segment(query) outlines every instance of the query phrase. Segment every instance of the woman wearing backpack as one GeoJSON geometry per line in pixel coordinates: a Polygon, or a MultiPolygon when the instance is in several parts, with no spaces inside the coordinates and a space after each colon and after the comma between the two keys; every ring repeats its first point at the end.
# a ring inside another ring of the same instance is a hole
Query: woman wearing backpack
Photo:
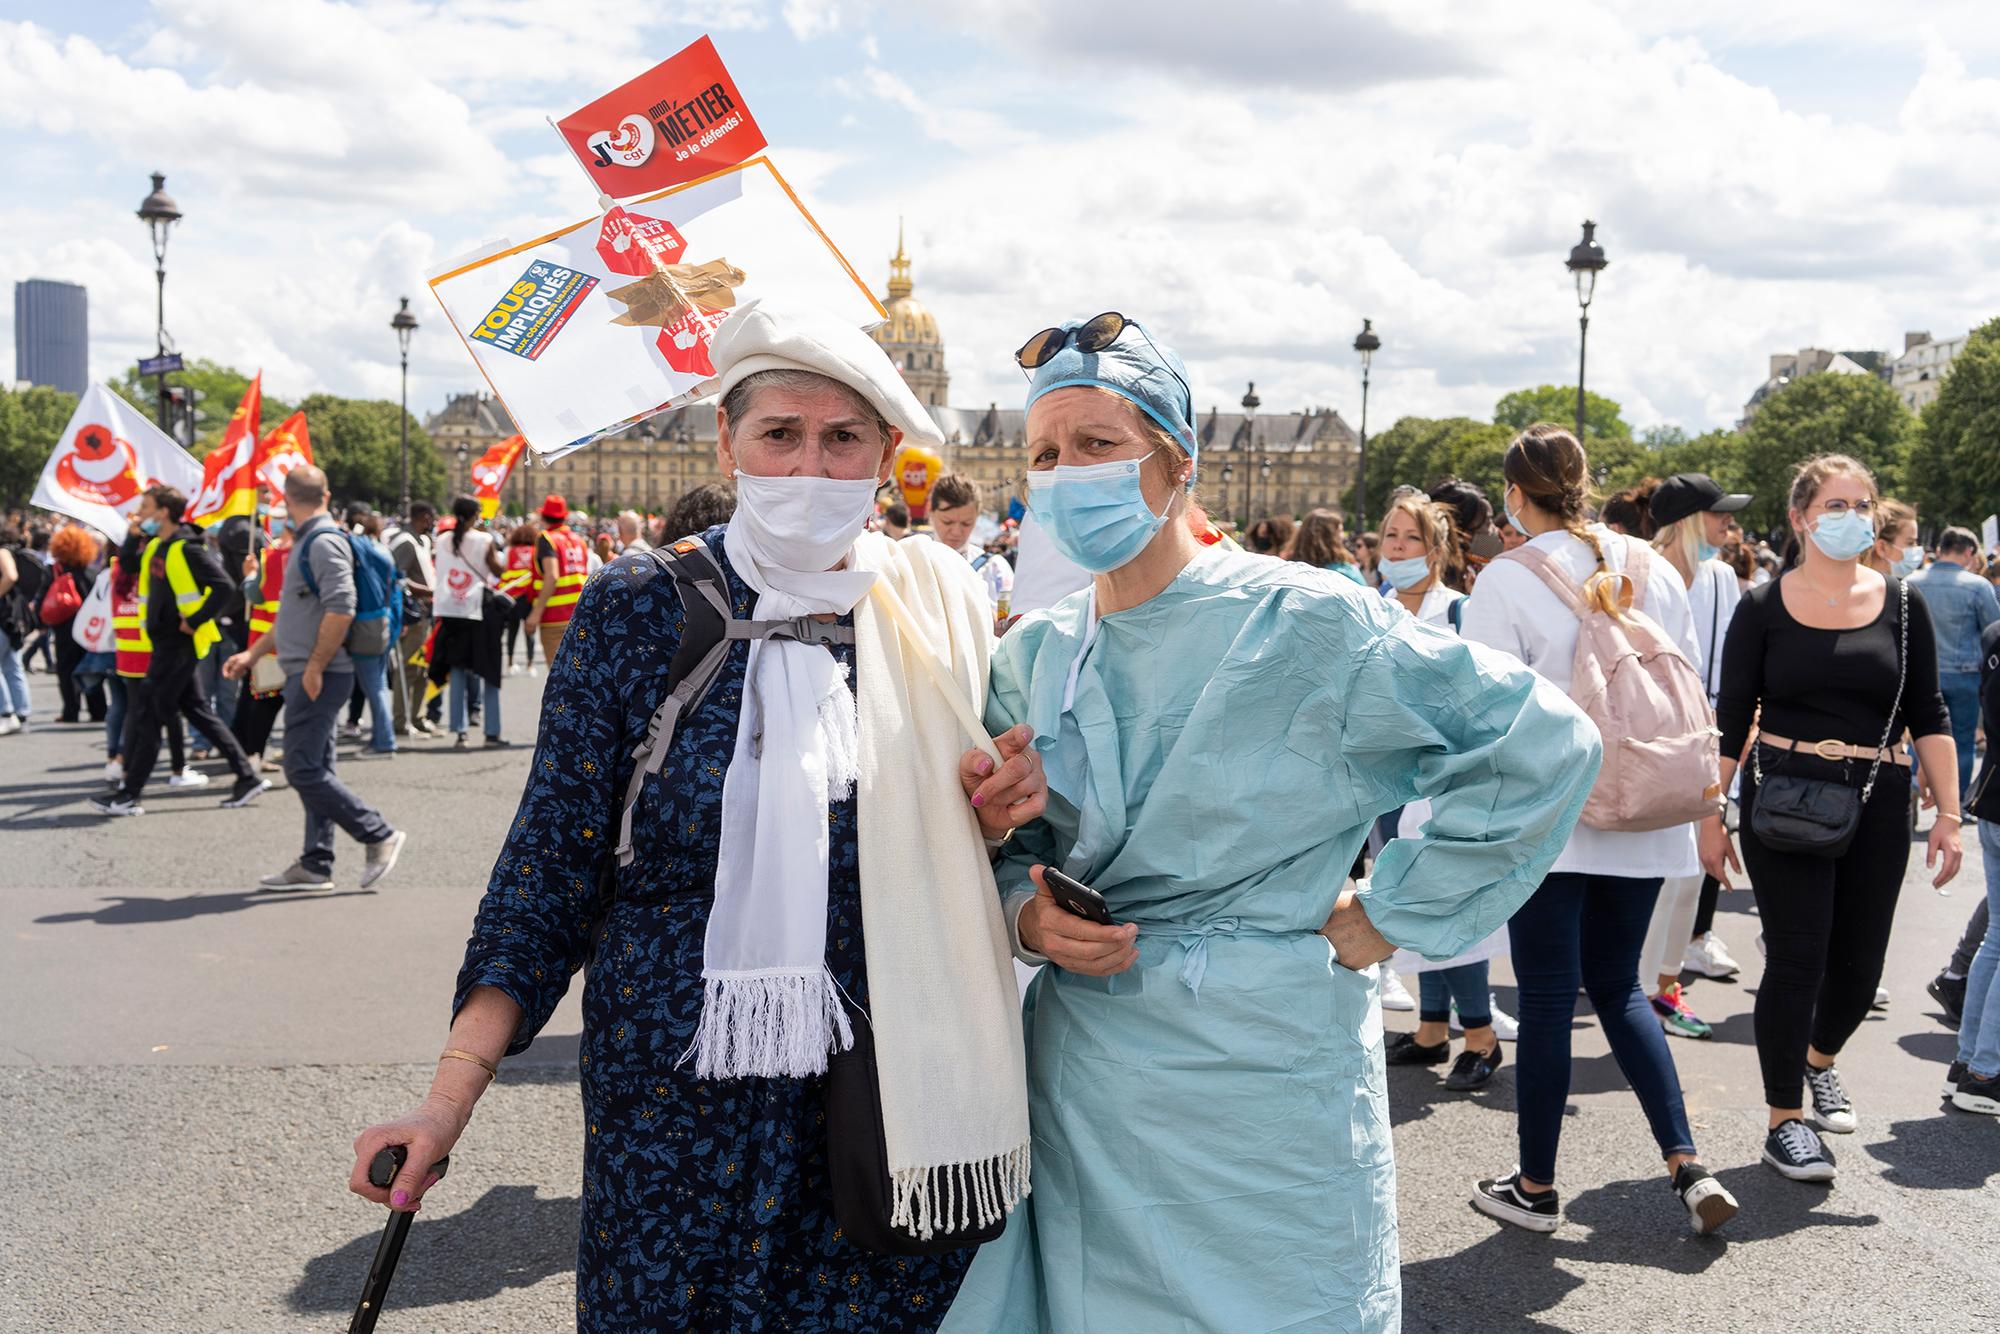
{"type": "MultiPolygon", "coordinates": [[[[1717,705],[1726,785],[1757,726],[1741,786],[1741,842],[1765,936],[1766,964],[1755,1007],[1755,1032],[1770,1120],[1762,1160],[1791,1180],[1831,1181],[1837,1168],[1816,1130],[1851,1134],[1857,1119],[1834,1062],[1873,1004],[1909,853],[1908,753],[1898,742],[1906,729],[1940,808],[1928,838],[1926,866],[1938,866],[1939,888],[1957,874],[1961,859],[1956,749],[1938,678],[1936,641],[1926,603],[1903,582],[1862,566],[1875,541],[1878,495],[1873,475],[1854,458],[1827,454],[1801,464],[1789,493],[1789,516],[1802,556],[1782,577],[1750,590],[1732,618],[1717,705]],[[1852,819],[1843,829],[1801,818],[1797,798],[1852,819]],[[1811,1090],[1810,1126],[1802,1106],[1801,1082],[1811,1090]]],[[[1703,850],[1713,866],[1729,843],[1718,817],[1702,829],[1703,850]]]]}
{"type": "MultiPolygon", "coordinates": [[[[1710,1232],[1736,1214],[1738,1203],[1699,1163],[1674,1063],[1639,976],[1641,949],[1664,877],[1694,875],[1701,869],[1691,822],[1636,833],[1579,823],[1553,869],[1508,926],[1519,991],[1516,1094],[1520,1157],[1515,1173],[1477,1182],[1472,1203],[1493,1218],[1534,1231],[1553,1232],[1563,1217],[1554,1185],[1557,1150],[1570,1083],[1571,1029],[1579,986],[1588,994],[1619,1067],[1640,1100],[1673,1187],[1698,1232],[1710,1232]]],[[[1590,475],[1584,450],[1567,430],[1542,422],[1526,429],[1509,444],[1503,459],[1506,516],[1530,541],[1486,565],[1462,613],[1463,636],[1510,652],[1567,692],[1579,666],[1577,647],[1584,630],[1577,594],[1600,571],[1630,576],[1593,585],[1600,595],[1619,583],[1634,585],[1632,609],[1621,614],[1634,636],[1661,632],[1686,655],[1681,671],[1701,658],[1685,589],[1672,566],[1653,557],[1643,543],[1584,520],[1590,475]]],[[[1672,802],[1698,808],[1703,792],[1662,794],[1672,802]]],[[[1609,768],[1584,813],[1591,820],[1609,768]]]]}
{"type": "Polygon", "coordinates": [[[507,573],[491,533],[482,529],[479,502],[471,496],[461,496],[452,501],[453,530],[435,549],[436,583],[432,605],[438,629],[430,670],[434,682],[448,675],[450,729],[455,735],[455,748],[467,748],[468,698],[477,677],[486,684],[483,714],[486,747],[505,747],[501,734],[499,655],[487,653],[488,636],[484,632],[484,592],[507,573]]]}
{"type": "MultiPolygon", "coordinates": [[[[1700,654],[1693,663],[1701,674],[1703,695],[1712,703],[1718,688],[1723,641],[1741,593],[1734,571],[1718,558],[1734,523],[1732,516],[1751,502],[1750,494],[1727,494],[1710,476],[1685,472],[1656,484],[1649,502],[1654,550],[1666,560],[1686,587],[1700,654]]],[[[1720,889],[1717,878],[1699,873],[1665,879],[1642,953],[1642,977],[1658,981],[1651,1003],[1667,1034],[1696,1039],[1708,1039],[1713,1028],[1693,1014],[1678,980],[1683,966],[1710,978],[1731,978],[1740,969],[1710,929],[1720,889]]]]}

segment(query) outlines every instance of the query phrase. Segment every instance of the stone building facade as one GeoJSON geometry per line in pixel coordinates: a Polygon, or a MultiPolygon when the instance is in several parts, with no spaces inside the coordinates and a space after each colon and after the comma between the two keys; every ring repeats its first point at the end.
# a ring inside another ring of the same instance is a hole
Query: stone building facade
{"type": "Polygon", "coordinates": [[[1904,351],[1890,365],[1890,383],[1911,412],[1919,412],[1937,397],[1943,380],[1953,361],[1965,347],[1969,334],[1947,339],[1934,339],[1926,332],[1906,332],[1904,351]]]}
{"type": "MultiPolygon", "coordinates": [[[[1217,520],[1246,521],[1272,513],[1302,514],[1315,507],[1335,507],[1353,479],[1359,441],[1348,423],[1332,408],[1252,415],[1213,407],[1197,414],[1196,427],[1202,456],[1201,499],[1217,520]]],[[[601,516],[626,508],[659,514],[686,490],[718,479],[714,403],[701,403],[664,413],[548,465],[524,458],[508,487],[503,513],[528,513],[550,491],[563,493],[570,505],[601,516]]],[[[945,440],[945,466],[980,483],[988,512],[1004,515],[1011,499],[1023,499],[1027,458],[1024,409],[990,403],[985,409],[949,407],[945,346],[935,318],[915,296],[910,261],[900,232],[884,304],[890,316],[873,335],[936,421],[945,440]]],[[[459,393],[424,423],[456,491],[469,490],[469,463],[515,430],[502,404],[486,393],[459,393]]]]}

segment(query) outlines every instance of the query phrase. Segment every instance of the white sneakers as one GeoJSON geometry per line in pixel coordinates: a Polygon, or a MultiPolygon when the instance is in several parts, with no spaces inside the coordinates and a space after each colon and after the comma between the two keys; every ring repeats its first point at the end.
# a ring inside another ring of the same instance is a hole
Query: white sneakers
{"type": "Polygon", "coordinates": [[[10,714],[0,716],[0,735],[11,735],[22,730],[21,720],[10,714]]]}
{"type": "Polygon", "coordinates": [[[122,786],[124,778],[124,773],[121,762],[116,760],[109,760],[104,767],[103,776],[107,785],[115,787],[122,786]]]}
{"type": "Polygon", "coordinates": [[[1712,979],[1725,979],[1735,976],[1741,971],[1740,966],[1731,956],[1719,937],[1710,932],[1692,940],[1684,953],[1682,970],[1712,979]]]}
{"type": "Polygon", "coordinates": [[[190,768],[172,774],[167,781],[170,788],[197,788],[207,786],[211,779],[202,771],[190,768]]]}
{"type": "Polygon", "coordinates": [[[1418,1005],[1396,973],[1386,968],[1380,969],[1381,1006],[1384,1010],[1415,1011],[1418,1005]]]}

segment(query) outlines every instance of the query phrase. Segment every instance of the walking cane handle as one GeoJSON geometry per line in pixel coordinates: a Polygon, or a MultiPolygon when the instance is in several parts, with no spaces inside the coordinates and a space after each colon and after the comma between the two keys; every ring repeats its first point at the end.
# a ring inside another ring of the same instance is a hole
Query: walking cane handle
{"type": "MultiPolygon", "coordinates": [[[[380,1150],[371,1161],[368,1174],[369,1183],[378,1188],[386,1189],[392,1182],[407,1160],[407,1148],[402,1145],[393,1145],[380,1150]]],[[[446,1175],[450,1161],[448,1153],[431,1166],[430,1173],[441,1179],[446,1175]]]]}

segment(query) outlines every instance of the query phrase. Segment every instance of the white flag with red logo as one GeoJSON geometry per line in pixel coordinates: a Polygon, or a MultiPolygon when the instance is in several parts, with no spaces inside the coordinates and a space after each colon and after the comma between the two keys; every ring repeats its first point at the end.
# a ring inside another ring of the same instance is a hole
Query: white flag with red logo
{"type": "Polygon", "coordinates": [[[199,492],[192,500],[185,517],[192,522],[228,518],[236,515],[255,516],[257,505],[257,478],[255,469],[261,418],[261,370],[253,379],[224,429],[220,443],[203,459],[203,475],[199,492]]]}
{"type": "Polygon", "coordinates": [[[137,409],[99,382],[88,386],[41,474],[30,503],[77,519],[122,544],[128,533],[128,520],[148,485],[165,482],[192,496],[202,483],[202,465],[137,409]]]}

